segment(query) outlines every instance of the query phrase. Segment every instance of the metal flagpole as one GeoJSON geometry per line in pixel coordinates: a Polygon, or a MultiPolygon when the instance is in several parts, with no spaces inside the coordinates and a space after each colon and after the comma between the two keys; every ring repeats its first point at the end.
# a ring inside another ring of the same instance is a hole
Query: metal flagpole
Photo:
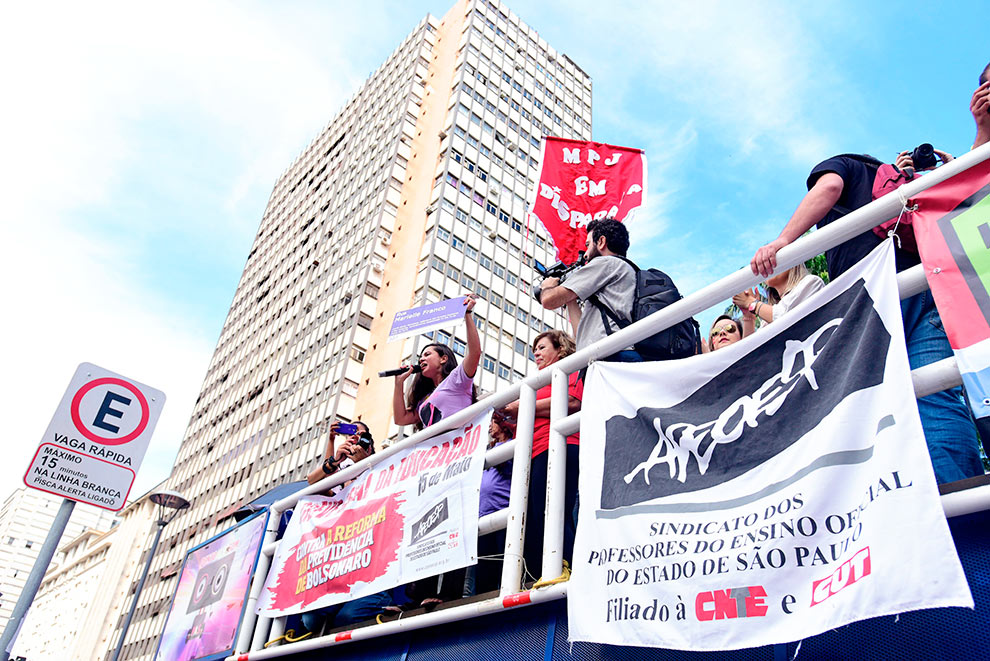
{"type": "Polygon", "coordinates": [[[23,589],[13,610],[11,616],[0,640],[0,661],[8,661],[14,642],[46,572],[75,506],[75,502],[64,498],[62,503],[23,589]]]}

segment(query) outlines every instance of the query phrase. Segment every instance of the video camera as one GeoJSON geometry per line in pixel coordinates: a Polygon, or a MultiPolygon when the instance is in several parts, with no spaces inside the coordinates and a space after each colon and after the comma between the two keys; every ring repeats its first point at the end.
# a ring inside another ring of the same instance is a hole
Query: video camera
{"type": "MultiPolygon", "coordinates": [[[[542,263],[534,259],[534,269],[541,277],[541,281],[550,278],[558,278],[562,284],[568,274],[586,263],[585,256],[585,252],[581,251],[577,260],[573,263],[569,265],[559,262],[549,267],[545,267],[542,263]]],[[[541,303],[542,290],[541,283],[535,283],[532,292],[534,299],[541,303]]]]}

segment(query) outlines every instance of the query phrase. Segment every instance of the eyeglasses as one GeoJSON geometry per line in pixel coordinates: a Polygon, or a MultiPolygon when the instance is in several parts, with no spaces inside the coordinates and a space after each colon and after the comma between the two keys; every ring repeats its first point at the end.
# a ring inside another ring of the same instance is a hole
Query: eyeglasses
{"type": "Polygon", "coordinates": [[[738,328],[733,324],[725,325],[713,328],[711,332],[712,339],[718,335],[729,335],[738,332],[738,328]]]}

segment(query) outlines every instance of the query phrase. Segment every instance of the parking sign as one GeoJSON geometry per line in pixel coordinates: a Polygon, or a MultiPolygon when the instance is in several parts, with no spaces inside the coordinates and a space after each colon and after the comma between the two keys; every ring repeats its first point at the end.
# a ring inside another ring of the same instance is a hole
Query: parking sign
{"type": "Polygon", "coordinates": [[[116,512],[123,508],[165,400],[164,393],[122,376],[88,363],[83,363],[78,368],[49,425],[24,478],[27,486],[116,512]]]}

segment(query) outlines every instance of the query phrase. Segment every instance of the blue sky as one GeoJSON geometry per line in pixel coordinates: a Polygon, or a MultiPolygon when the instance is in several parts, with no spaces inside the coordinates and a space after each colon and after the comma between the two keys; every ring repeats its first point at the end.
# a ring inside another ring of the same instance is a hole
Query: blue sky
{"type": "MultiPolygon", "coordinates": [[[[274,180],[426,13],[443,16],[447,2],[177,2],[62,2],[6,3],[0,11],[0,36],[5,102],[0,104],[3,273],[5,309],[2,398],[10,458],[0,470],[0,497],[17,485],[77,363],[90,361],[162,389],[169,398],[133,495],[167,477],[274,180]]],[[[601,2],[548,0],[511,2],[512,9],[594,78],[594,139],[648,150],[649,206],[633,227],[633,259],[666,270],[687,294],[745,265],[756,248],[774,238],[804,193],[804,179],[813,164],[836,153],[866,151],[886,160],[925,141],[957,155],[969,149],[975,131],[967,103],[987,60],[986,3],[601,2]]]]}

